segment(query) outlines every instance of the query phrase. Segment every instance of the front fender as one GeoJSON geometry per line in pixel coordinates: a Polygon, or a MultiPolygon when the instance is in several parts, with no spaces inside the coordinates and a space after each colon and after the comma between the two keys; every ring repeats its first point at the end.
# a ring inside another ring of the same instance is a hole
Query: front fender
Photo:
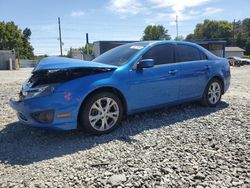
{"type": "Polygon", "coordinates": [[[73,80],[62,84],[57,88],[56,87],[56,92],[60,92],[67,93],[76,101],[76,111],[79,112],[81,105],[89,94],[98,89],[106,87],[110,87],[115,89],[122,93],[125,98],[126,98],[126,91],[128,91],[128,86],[127,81],[128,83],[128,77],[126,73],[126,71],[121,71],[117,70],[117,71],[93,75],[88,76],[73,80]]]}

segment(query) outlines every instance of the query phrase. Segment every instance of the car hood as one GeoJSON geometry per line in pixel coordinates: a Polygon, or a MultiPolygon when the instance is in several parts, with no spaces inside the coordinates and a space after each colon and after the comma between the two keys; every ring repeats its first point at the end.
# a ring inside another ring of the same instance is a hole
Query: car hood
{"type": "Polygon", "coordinates": [[[105,73],[110,72],[116,70],[117,66],[114,66],[95,62],[85,61],[72,59],[68,58],[54,57],[48,57],[50,58],[45,58],[41,60],[37,66],[33,69],[31,77],[28,80],[26,84],[27,85],[32,88],[38,86],[43,85],[63,83],[72,80],[79,78],[97,74],[105,73]]]}
{"type": "Polygon", "coordinates": [[[61,57],[46,57],[48,58],[43,58],[39,63],[34,69],[33,72],[48,70],[68,69],[81,68],[105,68],[116,69],[117,67],[118,66],[109,65],[96,62],[79,60],[61,57]]]}

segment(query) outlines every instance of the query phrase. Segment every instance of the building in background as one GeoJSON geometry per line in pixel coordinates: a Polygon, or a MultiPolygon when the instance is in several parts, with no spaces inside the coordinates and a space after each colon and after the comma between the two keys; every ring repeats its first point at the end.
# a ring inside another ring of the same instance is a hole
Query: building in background
{"type": "Polygon", "coordinates": [[[9,70],[16,69],[16,64],[15,51],[13,50],[0,50],[0,70],[9,70]]]}
{"type": "Polygon", "coordinates": [[[93,43],[93,56],[96,57],[102,54],[111,49],[121,45],[134,42],[139,42],[137,41],[97,41],[93,43]]]}
{"type": "Polygon", "coordinates": [[[226,47],[225,50],[225,55],[226,59],[228,57],[243,57],[244,55],[245,50],[241,48],[237,47],[226,47]]]}
{"type": "Polygon", "coordinates": [[[221,57],[225,57],[225,51],[226,45],[226,41],[222,40],[193,40],[195,41],[191,41],[189,42],[193,42],[197,44],[198,44],[203,47],[217,56],[221,57]]]}
{"type": "Polygon", "coordinates": [[[84,60],[83,59],[83,52],[79,50],[71,50],[71,58],[76,59],[84,60]]]}
{"type": "Polygon", "coordinates": [[[80,50],[73,50],[71,49],[69,56],[70,58],[82,60],[90,61],[94,58],[92,54],[87,54],[80,50]]]}

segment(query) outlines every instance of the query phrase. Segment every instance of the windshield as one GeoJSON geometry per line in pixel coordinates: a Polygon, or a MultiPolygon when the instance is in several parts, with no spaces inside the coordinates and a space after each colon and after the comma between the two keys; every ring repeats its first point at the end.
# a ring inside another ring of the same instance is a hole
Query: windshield
{"type": "Polygon", "coordinates": [[[93,60],[91,61],[107,64],[112,65],[119,66],[123,65],[127,63],[141,50],[150,43],[146,42],[139,42],[137,43],[131,43],[120,46],[117,47],[110,50],[99,56],[93,60]]]}

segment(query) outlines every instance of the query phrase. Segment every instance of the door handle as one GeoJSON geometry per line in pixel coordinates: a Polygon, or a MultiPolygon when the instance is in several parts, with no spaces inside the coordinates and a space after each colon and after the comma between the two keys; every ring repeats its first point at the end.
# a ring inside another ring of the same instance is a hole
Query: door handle
{"type": "Polygon", "coordinates": [[[177,70],[171,70],[169,71],[168,72],[168,73],[173,75],[177,73],[179,71],[177,70]]]}

